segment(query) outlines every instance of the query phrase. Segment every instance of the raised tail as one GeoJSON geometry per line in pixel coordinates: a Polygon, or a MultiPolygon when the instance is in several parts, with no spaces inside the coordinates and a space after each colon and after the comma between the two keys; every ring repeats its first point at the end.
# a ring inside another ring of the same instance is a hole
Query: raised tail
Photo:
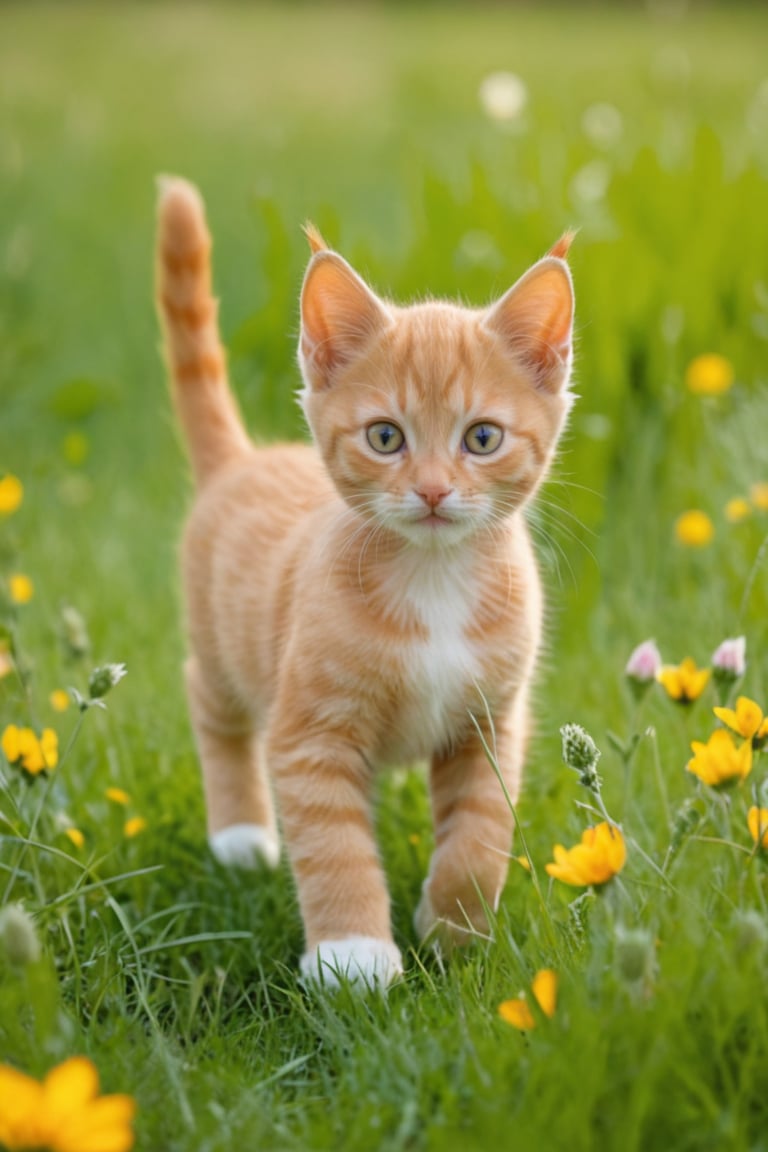
{"type": "Polygon", "coordinates": [[[162,177],[159,182],[157,261],[157,298],[174,403],[188,446],[195,479],[199,487],[215,472],[249,449],[250,444],[227,380],[226,358],[218,332],[218,304],[211,294],[210,241],[202,199],[194,185],[180,178],[162,177]]]}

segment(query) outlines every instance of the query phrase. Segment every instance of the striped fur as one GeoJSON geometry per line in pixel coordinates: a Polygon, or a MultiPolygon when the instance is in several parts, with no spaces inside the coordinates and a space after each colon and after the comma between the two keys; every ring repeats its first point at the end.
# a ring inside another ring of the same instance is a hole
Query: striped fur
{"type": "Polygon", "coordinates": [[[456,942],[487,928],[487,907],[495,907],[506,877],[512,818],[470,715],[492,739],[485,707],[491,712],[499,762],[511,797],[518,795],[528,725],[526,701],[540,637],[542,596],[522,510],[544,477],[569,407],[573,298],[564,239],[491,309],[474,311],[435,301],[404,308],[379,299],[311,227],[307,233],[313,251],[302,289],[302,401],[315,443],[253,447],[243,429],[227,381],[210,284],[210,242],[199,194],[178,178],[162,183],[159,208],[158,297],[174,398],[198,489],[184,538],[183,571],[190,650],[186,673],[190,708],[203,770],[211,845],[221,860],[235,864],[274,863],[279,849],[273,790],[307,935],[303,974],[333,984],[342,970],[357,981],[387,983],[402,966],[391,934],[389,899],[374,836],[369,797],[377,765],[427,757],[437,845],[416,918],[418,933],[456,942]],[[385,456],[370,444],[366,429],[379,420],[398,426],[406,438],[404,448],[385,456]],[[501,443],[489,456],[467,451],[467,429],[481,420],[501,429],[501,443]]]}

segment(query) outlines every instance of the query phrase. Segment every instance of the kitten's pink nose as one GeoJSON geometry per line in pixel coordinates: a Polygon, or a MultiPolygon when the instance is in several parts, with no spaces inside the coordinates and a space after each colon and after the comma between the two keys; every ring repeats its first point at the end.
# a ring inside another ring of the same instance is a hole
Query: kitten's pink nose
{"type": "Polygon", "coordinates": [[[452,491],[452,488],[448,488],[438,485],[422,485],[422,487],[416,490],[417,494],[432,511],[439,506],[452,491]]]}

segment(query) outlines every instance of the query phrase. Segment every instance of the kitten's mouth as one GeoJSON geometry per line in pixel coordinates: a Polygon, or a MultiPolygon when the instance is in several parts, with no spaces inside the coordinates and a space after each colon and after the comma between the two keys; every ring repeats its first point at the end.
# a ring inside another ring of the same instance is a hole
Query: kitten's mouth
{"type": "Polygon", "coordinates": [[[453,519],[434,511],[419,519],[419,523],[426,525],[431,528],[435,528],[441,525],[447,525],[455,523],[453,519]]]}

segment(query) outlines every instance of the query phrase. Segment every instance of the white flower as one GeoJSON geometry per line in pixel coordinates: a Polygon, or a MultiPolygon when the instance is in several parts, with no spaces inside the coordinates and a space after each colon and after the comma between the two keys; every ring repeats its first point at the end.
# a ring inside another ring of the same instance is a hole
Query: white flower
{"type": "Polygon", "coordinates": [[[518,119],[524,111],[528,101],[528,90],[523,80],[512,72],[500,71],[492,73],[485,77],[480,86],[479,95],[481,103],[486,113],[491,119],[499,121],[510,121],[518,119]]]}

